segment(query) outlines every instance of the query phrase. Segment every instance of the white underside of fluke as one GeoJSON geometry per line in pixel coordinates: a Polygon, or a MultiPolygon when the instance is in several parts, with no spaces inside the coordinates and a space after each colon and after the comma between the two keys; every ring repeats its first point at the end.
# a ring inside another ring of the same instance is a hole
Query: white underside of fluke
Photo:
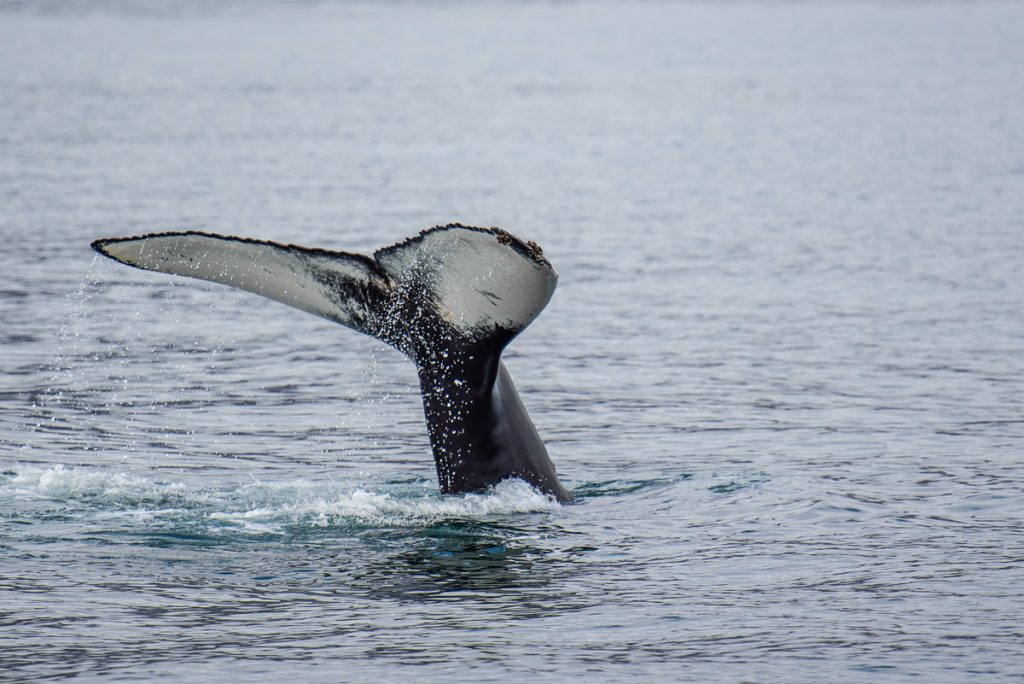
{"type": "Polygon", "coordinates": [[[140,237],[97,241],[94,245],[98,251],[120,262],[143,269],[184,276],[225,284],[269,298],[346,325],[353,325],[371,315],[364,297],[338,297],[337,284],[341,282],[368,288],[388,288],[385,279],[375,273],[369,258],[343,253],[329,253],[266,242],[193,232],[156,234],[140,237]]]}
{"type": "Polygon", "coordinates": [[[465,228],[460,226],[426,231],[421,236],[375,252],[375,259],[396,282],[399,288],[424,288],[441,318],[459,331],[485,331],[496,328],[519,332],[535,319],[550,299],[557,283],[557,274],[535,247],[528,246],[503,232],[465,228]]]}
{"type": "Polygon", "coordinates": [[[377,251],[375,257],[198,232],[173,232],[96,241],[92,246],[105,255],[133,267],[221,283],[258,294],[367,333],[379,329],[380,319],[402,309],[397,303],[409,300],[420,306],[429,306],[443,320],[463,334],[477,336],[499,328],[516,334],[537,316],[550,299],[557,282],[557,275],[535,245],[524,243],[501,230],[450,225],[423,231],[420,235],[377,251]]]}

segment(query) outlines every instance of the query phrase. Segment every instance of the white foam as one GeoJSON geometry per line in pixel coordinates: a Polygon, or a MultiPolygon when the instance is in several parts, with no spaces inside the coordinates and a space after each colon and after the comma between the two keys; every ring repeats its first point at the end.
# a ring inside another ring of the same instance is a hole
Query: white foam
{"type": "Polygon", "coordinates": [[[179,521],[184,517],[209,524],[210,532],[225,531],[259,534],[283,532],[285,528],[326,528],[335,526],[404,527],[426,526],[448,519],[485,519],[497,516],[556,511],[561,505],[520,480],[507,480],[486,493],[451,496],[438,495],[432,483],[399,487],[383,485],[377,491],[361,485],[331,481],[298,480],[271,482],[263,481],[216,488],[197,487],[180,482],[168,482],[106,469],[57,465],[49,468],[26,466],[7,471],[7,479],[0,479],[0,494],[16,499],[59,501],[72,511],[86,509],[95,513],[131,513],[123,518],[133,524],[179,521]]]}
{"type": "Polygon", "coordinates": [[[56,465],[48,468],[26,467],[8,470],[14,474],[8,482],[0,485],[0,491],[7,489],[13,496],[23,498],[45,498],[66,501],[106,502],[112,504],[127,504],[161,500],[165,501],[170,498],[186,500],[191,499],[197,504],[209,502],[209,497],[199,492],[190,492],[183,483],[158,483],[125,473],[86,468],[69,468],[63,465],[56,465]]]}
{"type": "Polygon", "coordinates": [[[210,514],[212,519],[249,524],[255,521],[307,521],[312,526],[324,527],[351,521],[358,521],[372,525],[429,524],[445,519],[454,518],[470,519],[504,515],[550,511],[558,509],[561,505],[519,480],[509,480],[500,483],[489,492],[459,496],[403,496],[357,488],[352,490],[336,492],[329,496],[281,502],[278,506],[253,508],[243,511],[227,511],[210,514]]]}

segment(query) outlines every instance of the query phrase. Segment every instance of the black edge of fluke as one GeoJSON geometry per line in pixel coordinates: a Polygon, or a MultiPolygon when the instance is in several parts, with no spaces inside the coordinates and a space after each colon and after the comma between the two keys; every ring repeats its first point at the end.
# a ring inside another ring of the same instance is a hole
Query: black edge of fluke
{"type": "Polygon", "coordinates": [[[126,242],[131,242],[155,238],[192,237],[201,237],[252,245],[266,246],[285,252],[295,252],[332,258],[355,258],[363,262],[379,275],[383,275],[383,271],[374,259],[364,254],[321,248],[301,246],[297,244],[219,234],[198,230],[184,230],[180,231],[163,231],[133,236],[97,239],[90,243],[92,249],[114,260],[127,265],[134,265],[117,258],[104,249],[107,245],[126,242]]]}
{"type": "Polygon", "coordinates": [[[423,241],[426,238],[435,233],[453,230],[463,230],[494,235],[500,244],[511,246],[514,250],[541,265],[551,267],[550,263],[543,255],[543,251],[534,241],[524,241],[512,234],[498,227],[485,227],[469,226],[459,223],[451,223],[443,225],[437,225],[421,231],[418,235],[410,237],[391,245],[376,250],[373,256],[378,257],[423,241]]]}

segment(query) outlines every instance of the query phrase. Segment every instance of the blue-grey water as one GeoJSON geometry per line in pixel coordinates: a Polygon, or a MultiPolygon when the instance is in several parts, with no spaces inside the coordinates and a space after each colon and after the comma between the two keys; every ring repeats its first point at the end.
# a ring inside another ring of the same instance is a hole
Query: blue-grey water
{"type": "Polygon", "coordinates": [[[1005,681],[1024,677],[1024,4],[995,2],[771,3],[160,3],[3,2],[0,19],[0,680],[367,681],[1005,681]],[[541,244],[562,278],[549,308],[508,350],[506,362],[576,504],[561,506],[513,481],[486,495],[439,496],[412,365],[377,342],[279,304],[217,286],[132,270],[93,255],[89,240],[173,228],[194,228],[364,252],[448,221],[500,227],[541,244]]]}

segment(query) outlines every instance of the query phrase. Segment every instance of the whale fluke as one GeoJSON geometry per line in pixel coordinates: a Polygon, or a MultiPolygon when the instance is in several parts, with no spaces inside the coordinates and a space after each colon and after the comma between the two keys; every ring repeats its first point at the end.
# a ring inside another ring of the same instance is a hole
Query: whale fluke
{"type": "Polygon", "coordinates": [[[533,321],[550,300],[558,277],[539,247],[499,229],[448,224],[422,231],[419,235],[376,251],[373,256],[194,231],[153,233],[143,236],[94,240],[92,247],[99,253],[133,267],[221,283],[264,296],[378,338],[406,354],[417,366],[425,413],[441,489],[447,493],[478,491],[514,476],[565,502],[572,497],[558,481],[553,464],[499,356],[507,344],[533,321]]]}

